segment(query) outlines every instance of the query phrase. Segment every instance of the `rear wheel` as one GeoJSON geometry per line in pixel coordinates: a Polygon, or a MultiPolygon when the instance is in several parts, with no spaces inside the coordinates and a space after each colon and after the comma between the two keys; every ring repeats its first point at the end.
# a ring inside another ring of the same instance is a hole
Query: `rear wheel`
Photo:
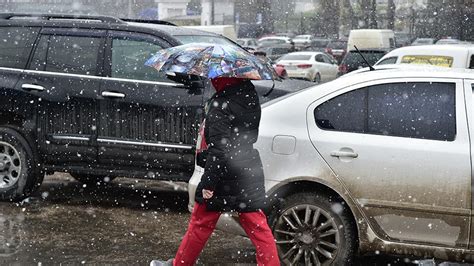
{"type": "Polygon", "coordinates": [[[32,150],[29,144],[24,137],[16,131],[10,128],[0,127],[0,199],[3,200],[18,201],[28,196],[37,189],[43,180],[44,174],[38,164],[38,160],[32,150]]]}
{"type": "Polygon", "coordinates": [[[317,84],[321,83],[321,77],[319,73],[316,73],[315,77],[313,78],[313,82],[317,83],[317,84]]]}
{"type": "Polygon", "coordinates": [[[281,212],[277,214],[273,226],[273,231],[276,241],[280,259],[284,264],[291,265],[350,265],[353,259],[356,247],[356,229],[349,212],[343,201],[328,196],[323,194],[307,193],[298,193],[286,198],[281,207],[281,212]]]}
{"type": "Polygon", "coordinates": [[[71,176],[80,182],[87,185],[94,186],[104,185],[108,183],[109,183],[116,178],[115,176],[101,175],[87,174],[71,173],[71,176]]]}

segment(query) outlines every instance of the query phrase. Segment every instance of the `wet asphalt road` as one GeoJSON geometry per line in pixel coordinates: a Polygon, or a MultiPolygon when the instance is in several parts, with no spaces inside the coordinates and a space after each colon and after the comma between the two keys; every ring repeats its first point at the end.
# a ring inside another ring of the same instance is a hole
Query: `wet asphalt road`
{"type": "MultiPolygon", "coordinates": [[[[186,229],[189,216],[187,209],[187,192],[169,184],[161,182],[126,179],[117,179],[107,186],[98,188],[85,187],[66,174],[57,174],[46,178],[38,193],[21,203],[0,203],[0,265],[76,265],[87,264],[104,265],[147,265],[151,259],[158,258],[168,259],[173,256],[186,229]]],[[[216,230],[200,257],[199,264],[210,265],[255,264],[254,250],[250,242],[245,238],[233,235],[216,230]]],[[[409,259],[381,256],[359,258],[357,265],[414,265],[405,263],[409,259]]]]}

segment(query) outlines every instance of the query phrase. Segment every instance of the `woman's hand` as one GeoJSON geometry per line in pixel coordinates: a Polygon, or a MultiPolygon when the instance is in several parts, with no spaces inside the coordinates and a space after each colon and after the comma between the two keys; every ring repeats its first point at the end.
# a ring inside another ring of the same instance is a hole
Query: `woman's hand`
{"type": "Polygon", "coordinates": [[[208,190],[204,189],[203,188],[202,193],[204,199],[208,199],[212,198],[213,194],[213,191],[208,190]]]}

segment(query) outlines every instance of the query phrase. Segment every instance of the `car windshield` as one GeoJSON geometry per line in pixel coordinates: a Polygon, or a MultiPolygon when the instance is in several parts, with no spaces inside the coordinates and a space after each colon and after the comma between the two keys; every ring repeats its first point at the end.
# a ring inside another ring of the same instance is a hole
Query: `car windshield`
{"type": "Polygon", "coordinates": [[[434,42],[430,39],[418,39],[414,42],[417,44],[431,44],[434,42]]]}
{"type": "Polygon", "coordinates": [[[286,43],[285,40],[281,39],[263,39],[265,40],[261,40],[260,39],[259,44],[263,46],[266,45],[282,44],[286,43]]]}
{"type": "Polygon", "coordinates": [[[173,36],[175,37],[184,44],[195,43],[205,43],[220,44],[231,45],[235,45],[234,43],[227,39],[223,37],[208,35],[177,35],[173,36]]]}
{"type": "Polygon", "coordinates": [[[308,35],[299,35],[295,37],[294,40],[298,39],[301,40],[306,40],[310,39],[310,36],[308,35]]]}
{"type": "Polygon", "coordinates": [[[343,62],[348,65],[354,65],[361,64],[361,63],[365,64],[364,60],[363,60],[362,56],[367,60],[369,64],[373,65],[374,64],[380,59],[382,58],[385,53],[386,52],[380,51],[363,51],[359,52],[362,54],[356,53],[358,52],[351,51],[346,57],[343,62]]]}
{"type": "Polygon", "coordinates": [[[311,59],[312,55],[304,54],[287,54],[280,58],[280,60],[296,60],[307,61],[311,59]]]}
{"type": "Polygon", "coordinates": [[[326,47],[328,45],[329,41],[330,40],[313,40],[312,44],[311,42],[312,46],[317,47],[326,47]]]}
{"type": "Polygon", "coordinates": [[[332,42],[326,47],[333,49],[345,49],[347,45],[347,42],[337,41],[336,42],[332,42]]]}

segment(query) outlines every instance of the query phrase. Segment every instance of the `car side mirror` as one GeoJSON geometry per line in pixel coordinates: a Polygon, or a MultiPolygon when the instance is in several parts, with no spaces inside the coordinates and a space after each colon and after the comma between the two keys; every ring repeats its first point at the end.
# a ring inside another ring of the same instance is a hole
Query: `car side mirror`
{"type": "Polygon", "coordinates": [[[205,87],[204,79],[201,77],[194,75],[190,75],[179,73],[167,73],[166,75],[168,79],[169,79],[177,83],[182,84],[183,85],[176,87],[178,88],[187,89],[189,94],[198,95],[202,94],[203,91],[205,87]]]}

